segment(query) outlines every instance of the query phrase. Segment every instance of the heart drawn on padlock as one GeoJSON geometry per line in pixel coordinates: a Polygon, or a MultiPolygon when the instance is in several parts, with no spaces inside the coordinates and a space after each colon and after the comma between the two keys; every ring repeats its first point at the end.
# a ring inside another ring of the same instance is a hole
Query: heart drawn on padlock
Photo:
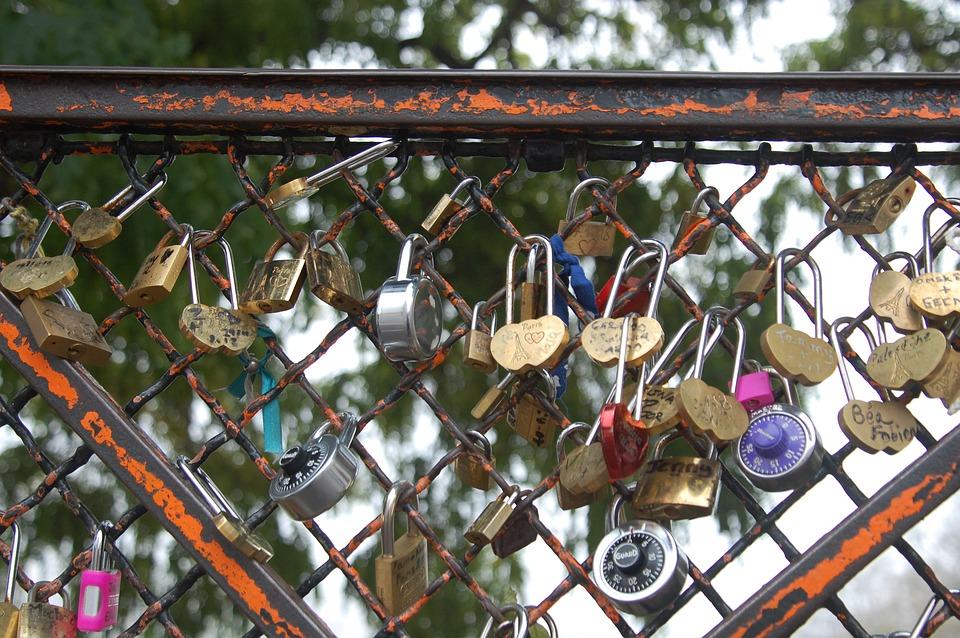
{"type": "Polygon", "coordinates": [[[686,379],[677,387],[677,400],[679,413],[684,422],[696,432],[708,436],[715,444],[734,440],[746,432],[749,425],[749,418],[743,406],[733,397],[707,384],[700,379],[686,379]]]}
{"type": "Polygon", "coordinates": [[[910,302],[910,295],[911,279],[902,273],[897,271],[885,271],[876,275],[871,281],[869,292],[869,303],[877,316],[891,321],[897,329],[905,331],[915,331],[923,328],[922,317],[910,302]]]}
{"type": "Polygon", "coordinates": [[[914,306],[923,314],[934,319],[943,318],[953,314],[960,314],[960,271],[952,271],[948,272],[934,272],[923,274],[913,279],[910,285],[909,292],[910,299],[914,306]]]}
{"type": "Polygon", "coordinates": [[[569,339],[566,323],[554,314],[517,323],[510,323],[498,329],[491,340],[491,351],[495,360],[509,372],[525,372],[535,369],[549,369],[556,366],[569,339]]]}
{"type": "MultiPolygon", "coordinates": [[[[624,318],[599,318],[590,322],[581,333],[581,342],[584,350],[593,361],[604,367],[613,367],[617,362],[619,355],[619,347],[624,318]]],[[[664,334],[662,327],[657,320],[649,317],[633,317],[628,346],[627,365],[635,366],[649,359],[659,351],[663,344],[664,334]]]]}
{"type": "Polygon", "coordinates": [[[838,413],[838,421],[841,429],[850,441],[859,448],[870,453],[881,451],[891,454],[899,452],[912,441],[918,429],[918,424],[910,412],[901,404],[894,402],[851,400],[838,413]]]}
{"type": "Polygon", "coordinates": [[[4,289],[20,298],[30,295],[38,297],[45,297],[71,285],[75,280],[78,274],[78,269],[75,261],[71,255],[58,255],[47,257],[36,257],[15,260],[6,266],[0,273],[0,284],[4,289]]]}
{"type": "Polygon", "coordinates": [[[882,344],[873,350],[867,361],[867,371],[871,378],[887,388],[902,389],[911,381],[923,382],[934,374],[946,359],[948,347],[945,336],[939,330],[928,328],[903,337],[892,343],[882,344]]]}
{"type": "Polygon", "coordinates": [[[179,324],[182,331],[196,347],[206,352],[223,352],[233,355],[238,354],[252,345],[257,335],[257,325],[254,319],[247,314],[234,310],[200,304],[190,304],[185,307],[180,316],[179,324]]]}
{"type": "Polygon", "coordinates": [[[837,358],[831,346],[826,342],[781,323],[770,325],[761,335],[760,344],[763,354],[779,373],[806,386],[815,385],[827,379],[837,368],[837,358]]]}

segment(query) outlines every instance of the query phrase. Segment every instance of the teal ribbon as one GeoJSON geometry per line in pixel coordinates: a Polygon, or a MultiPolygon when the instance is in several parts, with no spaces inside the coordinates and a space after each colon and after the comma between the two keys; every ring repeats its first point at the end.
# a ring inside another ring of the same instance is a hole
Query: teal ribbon
{"type": "MultiPolygon", "coordinates": [[[[268,351],[256,364],[254,372],[247,372],[248,368],[253,361],[249,356],[244,353],[240,355],[240,360],[244,367],[244,371],[227,387],[229,393],[238,399],[243,400],[247,393],[247,382],[248,378],[259,373],[260,377],[260,393],[265,394],[277,386],[277,380],[269,371],[266,365],[273,353],[268,351]]],[[[264,436],[264,451],[271,454],[282,454],[284,450],[279,398],[273,399],[263,406],[260,414],[263,426],[264,436]]],[[[263,324],[259,324],[257,332],[258,337],[276,339],[276,335],[270,328],[263,324]]]]}

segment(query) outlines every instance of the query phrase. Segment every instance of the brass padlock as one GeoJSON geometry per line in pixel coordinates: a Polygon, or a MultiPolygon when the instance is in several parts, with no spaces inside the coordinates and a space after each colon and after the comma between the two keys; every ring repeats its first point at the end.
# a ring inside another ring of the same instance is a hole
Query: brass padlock
{"type": "Polygon", "coordinates": [[[117,215],[113,216],[108,210],[120,202],[134,190],[134,186],[130,185],[121,191],[102,207],[90,208],[82,212],[73,225],[71,231],[77,242],[87,248],[98,248],[111,242],[118,237],[122,229],[122,223],[148,200],[156,194],[167,182],[167,175],[161,172],[156,182],[149,187],[144,193],[117,215]]]}
{"type": "Polygon", "coordinates": [[[474,176],[471,176],[460,182],[450,194],[444,194],[421,225],[423,229],[434,235],[438,235],[443,225],[452,217],[464,209],[467,205],[456,200],[457,195],[466,188],[469,184],[474,183],[477,189],[483,187],[480,179],[474,176]]]}
{"type": "Polygon", "coordinates": [[[909,203],[916,189],[916,183],[910,175],[892,175],[871,182],[858,191],[846,207],[843,214],[837,218],[828,213],[828,225],[835,217],[835,224],[846,235],[878,234],[884,232],[899,216],[909,203]]]}
{"type": "MultiPolygon", "coordinates": [[[[529,393],[524,393],[508,415],[508,422],[515,431],[533,445],[541,448],[546,446],[552,442],[557,428],[561,426],[561,421],[541,406],[537,399],[529,393]]],[[[556,382],[550,374],[543,370],[537,371],[547,383],[547,397],[551,405],[555,404],[557,391],[556,382]]]]}
{"type": "MultiPolygon", "coordinates": [[[[570,470],[564,471],[570,465],[566,460],[575,461],[574,453],[590,446],[586,444],[579,446],[568,456],[565,449],[565,443],[568,438],[575,433],[580,432],[588,435],[591,428],[587,423],[578,422],[570,425],[561,432],[557,440],[556,447],[557,459],[560,466],[560,473],[556,488],[557,498],[560,508],[564,510],[572,510],[589,504],[596,501],[602,492],[601,488],[609,481],[599,442],[592,444],[599,455],[594,458],[599,470],[606,479],[596,490],[575,493],[568,488],[572,475],[570,470]]],[[[582,452],[576,455],[582,456],[582,452]]],[[[579,477],[580,473],[574,473],[579,477]]]]}
{"type": "Polygon", "coordinates": [[[190,251],[189,247],[194,229],[188,224],[181,224],[182,240],[176,245],[167,245],[175,236],[174,230],[168,231],[145,259],[126,292],[123,298],[125,304],[132,307],[143,307],[157,303],[167,298],[172,292],[186,262],[190,251]]]}
{"type": "Polygon", "coordinates": [[[544,284],[536,267],[539,246],[533,243],[526,264],[526,278],[520,285],[520,322],[535,319],[546,314],[544,288],[544,284]]]}
{"type": "MultiPolygon", "coordinates": [[[[568,253],[579,256],[599,256],[608,257],[613,255],[616,229],[613,223],[609,221],[595,221],[591,219],[583,223],[570,233],[564,240],[564,247],[568,253]]],[[[579,197],[586,188],[593,185],[602,185],[610,188],[610,182],[604,178],[595,177],[580,181],[569,196],[565,219],[559,222],[558,233],[562,234],[573,219],[576,213],[576,207],[579,197]]],[[[611,204],[616,207],[616,198],[613,198],[611,204]]]]}
{"type": "MultiPolygon", "coordinates": [[[[671,249],[676,250],[682,239],[686,237],[694,227],[703,224],[708,224],[708,216],[699,214],[699,210],[707,195],[711,194],[718,199],[720,194],[715,187],[707,187],[698,193],[689,211],[683,213],[680,222],[678,231],[671,249]]],[[[709,249],[715,232],[716,226],[711,226],[696,239],[685,255],[705,255],[709,249]]]]}
{"type": "Polygon", "coordinates": [[[31,296],[23,300],[20,307],[21,312],[39,348],[58,357],[79,362],[85,365],[102,365],[108,362],[112,354],[111,348],[99,331],[99,327],[92,315],[81,310],[69,290],[65,289],[56,293],[56,297],[63,302],[63,305],[31,296]]]}
{"type": "MultiPolygon", "coordinates": [[[[40,246],[52,224],[52,219],[46,216],[40,224],[32,241],[25,254],[6,265],[0,272],[0,287],[18,298],[22,299],[28,296],[45,297],[72,285],[78,275],[79,270],[72,255],[76,242],[72,238],[68,240],[61,255],[53,256],[45,256],[42,252],[40,246]]],[[[61,214],[72,209],[86,210],[90,205],[80,201],[72,200],[60,205],[57,209],[61,214]]]]}
{"type": "Polygon", "coordinates": [[[683,520],[712,515],[716,506],[720,482],[720,463],[717,459],[717,448],[707,440],[709,458],[695,457],[663,457],[668,444],[682,436],[679,431],[672,431],[662,436],[653,447],[653,457],[647,462],[639,476],[632,504],[634,510],[638,516],[655,520],[683,520]]]}
{"type": "Polygon", "coordinates": [[[469,430],[465,434],[476,442],[481,448],[483,452],[483,457],[461,446],[463,449],[454,462],[454,469],[456,474],[465,485],[484,491],[489,490],[493,483],[491,473],[484,468],[484,460],[492,466],[495,465],[496,460],[492,452],[492,447],[488,439],[480,432],[473,430],[469,430]]]}
{"type": "Polygon", "coordinates": [[[64,605],[59,607],[46,602],[40,602],[36,600],[37,594],[40,587],[49,583],[45,581],[37,581],[29,590],[27,600],[20,609],[20,614],[17,638],[75,638],[77,633],[76,620],[76,615],[70,608],[70,600],[65,588],[60,590],[59,594],[63,600],[64,605]]]}
{"type": "Polygon", "coordinates": [[[306,255],[309,245],[309,240],[306,234],[301,232],[291,235],[297,240],[301,242],[301,246],[294,246],[297,252],[293,259],[275,259],[276,255],[280,248],[288,242],[282,237],[278,238],[269,248],[263,259],[256,262],[249,277],[248,282],[239,299],[239,309],[243,312],[254,314],[280,312],[293,308],[299,296],[306,272],[306,255]]]}
{"type": "Polygon", "coordinates": [[[310,249],[306,261],[308,286],[315,296],[338,310],[352,314],[359,314],[363,312],[364,295],[359,275],[352,266],[349,258],[343,247],[336,238],[326,243],[334,250],[332,254],[321,250],[319,239],[325,232],[321,230],[316,230],[310,234],[310,249]]]}
{"type": "Polygon", "coordinates": [[[10,560],[7,573],[4,599],[0,604],[0,638],[17,638],[20,609],[13,602],[16,582],[16,578],[21,552],[21,533],[17,521],[10,524],[13,530],[13,537],[10,549],[10,560]]]}
{"type": "Polygon", "coordinates": [[[477,518],[464,533],[464,537],[467,541],[476,545],[484,545],[490,543],[503,527],[515,509],[515,503],[520,494],[519,486],[512,486],[508,493],[502,493],[495,500],[488,504],[477,518]]]}
{"type": "Polygon", "coordinates": [[[182,455],[177,457],[177,465],[211,510],[214,524],[218,531],[244,555],[260,563],[265,563],[273,557],[274,551],[269,542],[257,534],[248,527],[232,504],[202,468],[192,466],[188,458],[182,455]]]}
{"type": "Polygon", "coordinates": [[[418,509],[419,501],[415,487],[409,481],[401,481],[393,484],[384,499],[383,522],[381,533],[381,554],[375,558],[375,577],[377,594],[389,615],[398,615],[413,604],[428,587],[428,557],[426,540],[408,520],[407,531],[399,539],[395,539],[395,516],[397,508],[402,502],[410,501],[414,509],[418,509]]]}
{"type": "Polygon", "coordinates": [[[498,367],[490,348],[490,342],[496,327],[496,315],[492,314],[489,334],[479,329],[479,315],[487,302],[479,301],[473,309],[470,329],[464,337],[464,349],[463,354],[464,364],[488,374],[494,372],[498,367]]]}
{"type": "Polygon", "coordinates": [[[758,300],[759,297],[772,278],[773,274],[761,260],[757,260],[748,270],[743,273],[733,289],[733,296],[738,303],[752,303],[758,300]]]}
{"type": "Polygon", "coordinates": [[[507,395],[507,390],[510,384],[516,381],[519,378],[513,373],[509,373],[494,386],[489,388],[478,401],[471,410],[471,416],[477,420],[484,421],[497,407],[507,395]]]}

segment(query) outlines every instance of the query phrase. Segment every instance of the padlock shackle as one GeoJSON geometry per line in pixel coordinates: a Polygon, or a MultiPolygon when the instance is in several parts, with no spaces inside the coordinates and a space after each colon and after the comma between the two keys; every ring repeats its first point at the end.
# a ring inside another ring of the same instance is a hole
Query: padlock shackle
{"type": "Polygon", "coordinates": [[[106,539],[107,541],[106,528],[111,524],[107,521],[102,521],[98,526],[96,530],[91,548],[92,556],[91,555],[90,569],[98,571],[107,571],[110,566],[110,561],[106,551],[106,539]]]}
{"type": "Polygon", "coordinates": [[[309,234],[309,248],[318,250],[325,245],[330,245],[333,249],[335,254],[349,264],[350,260],[345,250],[339,241],[338,237],[320,242],[320,238],[326,234],[329,230],[320,229],[316,229],[309,234]]]}
{"type": "MultiPolygon", "coordinates": [[[[397,506],[409,500],[414,509],[419,511],[419,498],[415,486],[409,481],[396,481],[390,488],[384,497],[383,514],[383,523],[381,533],[381,553],[385,556],[393,556],[395,549],[395,518],[397,506]]],[[[409,519],[407,525],[408,533],[410,529],[409,519]]]]}
{"type": "Polygon", "coordinates": [[[10,560],[8,566],[4,595],[4,602],[8,603],[12,603],[15,591],[16,579],[22,548],[22,538],[20,528],[17,522],[13,521],[10,526],[13,530],[13,535],[12,542],[10,546],[10,560]]]}
{"type": "MultiPolygon", "coordinates": [[[[841,379],[845,394],[849,402],[855,400],[855,396],[850,379],[849,373],[846,366],[846,359],[840,345],[840,341],[839,326],[852,324],[855,320],[850,317],[839,317],[832,324],[830,330],[830,337],[833,347],[838,359],[839,369],[841,379]]],[[[862,323],[856,325],[867,339],[868,345],[871,351],[876,350],[876,343],[873,335],[867,327],[862,323]]],[[[881,395],[885,398],[889,398],[889,390],[881,391],[881,395]]],[[[852,349],[848,341],[846,346],[852,349]]]]}
{"type": "MultiPolygon", "coordinates": [[[[647,376],[646,383],[652,384],[655,377],[664,368],[666,364],[676,353],[682,343],[696,326],[700,325],[698,321],[692,318],[683,324],[668,343],[662,350],[659,356],[654,363],[647,376]]],[[[718,325],[711,336],[707,346],[707,356],[711,353],[713,349],[719,341],[723,333],[722,326],[718,325]]]]}
{"type": "Polygon", "coordinates": [[[308,185],[316,189],[334,181],[340,177],[340,172],[344,170],[357,170],[392,153],[400,144],[399,140],[391,139],[376,144],[354,155],[344,159],[310,176],[305,180],[308,185]]]}
{"type": "Polygon", "coordinates": [[[558,628],[553,618],[546,612],[544,612],[536,624],[538,624],[541,619],[547,628],[549,638],[559,638],[558,628]]]}
{"type": "MultiPolygon", "coordinates": [[[[938,605],[944,602],[939,594],[934,594],[931,598],[914,627],[910,632],[908,638],[919,638],[923,635],[930,621],[938,610],[938,605]]],[[[960,589],[951,589],[949,593],[953,596],[960,595],[960,589]]]]}
{"type": "MultiPolygon", "coordinates": [[[[546,256],[546,304],[547,314],[552,314],[554,298],[554,266],[552,245],[545,236],[536,234],[524,236],[524,240],[529,243],[534,242],[544,247],[546,256]]],[[[505,302],[506,324],[513,324],[514,296],[515,287],[514,283],[515,271],[515,262],[521,246],[515,244],[509,253],[505,284],[506,292],[505,302]]],[[[536,255],[531,245],[531,250],[528,256],[528,266],[531,258],[536,264],[536,255]]]]}
{"type": "MultiPolygon", "coordinates": [[[[220,246],[224,257],[225,267],[229,284],[229,298],[232,310],[239,310],[236,277],[232,250],[228,242],[223,237],[219,237],[213,242],[220,246]]],[[[192,231],[192,237],[188,254],[188,263],[190,270],[189,280],[192,303],[199,304],[199,294],[195,269],[196,267],[194,255],[196,249],[193,245],[193,239],[213,233],[208,230],[192,231]]]]}
{"type": "Polygon", "coordinates": [[[214,514],[224,513],[242,522],[244,520],[218,487],[201,467],[191,465],[189,458],[180,454],[177,458],[177,465],[214,514]]]}
{"type": "MultiPolygon", "coordinates": [[[[708,195],[712,194],[719,202],[719,192],[715,187],[709,186],[699,191],[693,202],[689,211],[690,214],[699,216],[699,210],[708,195]]],[[[708,213],[709,211],[709,202],[708,204],[708,213]]]]}
{"type": "Polygon", "coordinates": [[[290,234],[294,239],[302,242],[300,246],[292,244],[283,236],[278,237],[269,247],[263,258],[264,262],[273,260],[281,248],[285,245],[289,245],[294,251],[294,257],[298,259],[304,259],[307,251],[310,247],[310,239],[306,232],[297,231],[290,234]]]}
{"type": "Polygon", "coordinates": [[[64,288],[53,294],[53,297],[60,301],[63,306],[81,312],[82,311],[74,295],[68,289],[64,288]]]}
{"type": "Polygon", "coordinates": [[[625,497],[617,491],[612,498],[605,512],[605,533],[609,533],[621,524],[621,520],[625,521],[625,517],[623,513],[623,508],[625,501],[625,497]]]}
{"type": "Polygon", "coordinates": [[[591,177],[578,183],[574,188],[569,196],[566,210],[565,221],[568,222],[572,221],[575,215],[577,204],[581,195],[589,186],[600,185],[610,188],[611,184],[609,180],[601,177],[591,177]]]}
{"type": "MultiPolygon", "coordinates": [[[[787,257],[803,254],[801,250],[794,248],[785,248],[778,253],[776,263],[776,298],[777,308],[776,315],[777,323],[785,324],[785,272],[784,265],[787,257]]],[[[807,264],[813,275],[813,289],[815,318],[814,322],[815,326],[814,336],[818,339],[823,339],[823,330],[822,326],[823,320],[823,299],[821,273],[816,261],[809,255],[803,256],[801,262],[807,264]]]]}
{"type": "MultiPolygon", "coordinates": [[[[53,224],[53,219],[49,216],[45,216],[38,227],[34,237],[23,258],[31,258],[37,255],[43,240],[53,224]]],[[[89,204],[81,200],[69,200],[57,206],[56,209],[58,213],[62,214],[68,211],[76,209],[85,212],[91,208],[89,204]]],[[[64,255],[71,255],[76,245],[76,240],[70,235],[62,253],[64,255]]]]}
{"type": "MultiPolygon", "coordinates": [[[[161,189],[166,185],[168,177],[165,172],[161,171],[158,178],[145,192],[126,208],[118,214],[116,216],[117,221],[122,223],[161,189]]],[[[134,190],[134,186],[131,184],[103,206],[105,208],[114,202],[118,202],[134,190]]]]}
{"type": "MultiPolygon", "coordinates": [[[[470,331],[478,330],[479,322],[479,316],[486,307],[487,303],[486,301],[478,301],[473,308],[471,318],[470,331]]],[[[496,329],[496,314],[494,311],[491,315],[490,335],[492,336],[496,329]]]]}
{"type": "MultiPolygon", "coordinates": [[[[666,450],[672,442],[683,438],[683,434],[680,430],[674,429],[665,433],[659,437],[653,447],[651,460],[663,460],[666,450]]],[[[706,454],[703,458],[710,460],[717,460],[719,453],[717,447],[707,436],[693,436],[698,440],[702,441],[706,448],[706,454]]]]}
{"type": "MultiPolygon", "coordinates": [[[[591,426],[583,422],[577,422],[569,425],[559,433],[556,443],[556,453],[558,462],[562,462],[566,456],[565,445],[567,439],[573,434],[580,431],[586,431],[588,436],[591,430],[591,426]]],[[[590,443],[588,439],[585,445],[590,443]]]]}
{"type": "MultiPolygon", "coordinates": [[[[398,261],[396,281],[406,281],[410,279],[412,267],[414,261],[418,250],[425,251],[429,244],[425,238],[420,233],[412,233],[404,239],[398,261]]],[[[424,257],[432,262],[432,256],[428,256],[424,257]]]]}
{"type": "MultiPolygon", "coordinates": [[[[356,436],[357,420],[356,415],[350,412],[342,412],[337,414],[341,422],[342,426],[337,438],[340,445],[349,447],[352,443],[356,436]]],[[[312,434],[307,442],[316,440],[328,432],[332,425],[332,420],[327,420],[322,423],[312,434]]]]}
{"type": "Polygon", "coordinates": [[[788,379],[771,366],[762,366],[757,370],[767,373],[772,378],[779,380],[784,391],[787,403],[795,407],[799,407],[797,404],[797,399],[795,386],[793,381],[788,379]]]}
{"type": "Polygon", "coordinates": [[[890,264],[894,261],[902,259],[907,262],[907,274],[910,278],[914,278],[920,274],[917,260],[911,253],[904,251],[894,251],[883,256],[883,261],[878,263],[873,269],[872,276],[875,277],[882,271],[885,265],[890,271],[894,270],[890,264]]]}
{"type": "MultiPolygon", "coordinates": [[[[35,581],[34,585],[28,590],[27,597],[27,603],[35,603],[37,594],[41,586],[50,585],[50,581],[35,581]]],[[[63,609],[73,612],[70,597],[65,587],[63,587],[56,593],[61,597],[63,604],[63,609]]]]}
{"type": "MultiPolygon", "coordinates": [[[[510,603],[498,609],[505,617],[508,612],[512,612],[516,615],[513,624],[513,638],[528,638],[529,622],[526,608],[516,603],[510,603]]],[[[509,620],[504,621],[500,623],[495,631],[493,630],[494,618],[489,616],[481,634],[480,638],[491,638],[507,627],[511,624],[509,620]]]]}
{"type": "Polygon", "coordinates": [[[669,262],[669,252],[665,244],[655,239],[641,239],[640,243],[646,250],[638,256],[635,256],[636,248],[631,245],[626,248],[618,265],[602,317],[611,318],[623,277],[628,275],[641,263],[656,258],[658,262],[657,270],[650,293],[647,309],[646,316],[651,318],[655,317],[659,303],[669,262]]]}
{"type": "MultiPolygon", "coordinates": [[[[722,306],[714,306],[704,312],[693,373],[693,378],[701,379],[705,359],[707,355],[707,334],[710,330],[704,328],[712,322],[714,316],[718,318],[721,330],[725,330],[722,321],[724,317],[729,316],[730,310],[722,306]]],[[[730,388],[736,388],[740,377],[742,364],[745,353],[745,333],[743,325],[739,317],[733,317],[731,321],[737,332],[736,348],[733,365],[733,371],[730,383],[730,388]]]]}
{"type": "Polygon", "coordinates": [[[482,450],[485,457],[489,460],[491,460],[493,456],[492,450],[492,446],[490,442],[483,433],[475,430],[468,430],[464,433],[466,437],[473,439],[482,450]]]}
{"type": "Polygon", "coordinates": [[[451,200],[456,201],[456,198],[459,193],[464,190],[472,183],[476,184],[476,188],[482,188],[482,182],[477,176],[469,176],[458,183],[450,193],[449,196],[451,200]]]}
{"type": "MultiPolygon", "coordinates": [[[[932,248],[932,239],[930,229],[930,222],[933,212],[940,208],[938,203],[934,201],[924,212],[922,218],[923,247],[924,273],[932,272],[933,263],[932,248]]],[[[951,217],[944,227],[938,231],[939,236],[944,230],[960,223],[955,219],[951,217]]],[[[960,205],[960,198],[947,198],[946,201],[954,205],[960,205]]]]}

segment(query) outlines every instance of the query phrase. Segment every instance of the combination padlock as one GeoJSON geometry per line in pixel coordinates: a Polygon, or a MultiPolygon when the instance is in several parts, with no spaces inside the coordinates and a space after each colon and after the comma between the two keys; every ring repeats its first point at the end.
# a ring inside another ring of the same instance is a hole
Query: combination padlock
{"type": "Polygon", "coordinates": [[[760,369],[759,374],[767,374],[767,383],[771,389],[771,400],[751,410],[749,427],[735,444],[734,453],[737,464],[751,483],[766,492],[776,492],[794,489],[811,480],[819,471],[824,453],[818,432],[809,416],[798,406],[792,383],[770,367],[760,369]],[[772,394],[772,378],[778,378],[783,388],[785,402],[777,402],[772,394]]]}
{"type": "MultiPolygon", "coordinates": [[[[616,229],[611,220],[595,221],[591,219],[581,224],[564,239],[564,248],[570,254],[580,256],[596,256],[608,257],[613,255],[616,229]]],[[[565,218],[560,221],[557,232],[562,235],[575,216],[577,203],[584,190],[590,186],[601,185],[610,188],[610,182],[603,178],[593,177],[579,182],[572,192],[568,200],[565,218]]],[[[612,198],[612,205],[616,207],[616,198],[612,198]]]]}
{"type": "Polygon", "coordinates": [[[407,531],[399,539],[395,538],[395,516],[398,505],[409,500],[415,511],[420,506],[415,486],[407,481],[393,483],[384,500],[383,523],[381,534],[381,554],[375,559],[375,575],[377,595],[390,615],[398,615],[413,604],[428,586],[428,557],[426,540],[408,520],[407,531]]]}
{"type": "MultiPolygon", "coordinates": [[[[34,238],[25,254],[6,265],[0,272],[0,287],[21,300],[29,296],[43,298],[72,285],[78,275],[79,271],[72,254],[76,241],[68,240],[61,255],[47,256],[42,253],[40,246],[52,225],[52,218],[46,217],[39,225],[34,238]]],[[[56,207],[61,214],[72,209],[86,210],[90,206],[83,201],[71,200],[56,207]]]]}
{"type": "Polygon", "coordinates": [[[479,316],[486,305],[485,301],[480,301],[475,304],[472,313],[470,329],[464,338],[463,362],[467,365],[482,372],[489,374],[497,370],[497,365],[490,348],[492,336],[496,329],[496,313],[491,315],[489,334],[479,329],[479,316]]]}
{"type": "MultiPolygon", "coordinates": [[[[442,326],[441,321],[441,299],[435,283],[425,274],[411,272],[417,251],[425,249],[429,244],[422,235],[414,233],[405,238],[401,251],[396,276],[388,279],[381,289],[375,312],[376,332],[385,356],[391,361],[421,361],[432,358],[440,342],[442,326]]],[[[427,260],[432,264],[432,256],[426,256],[427,260]]]]}
{"type": "Polygon", "coordinates": [[[857,192],[846,206],[842,215],[836,218],[831,211],[827,213],[827,224],[833,223],[846,235],[878,234],[883,232],[895,221],[908,205],[916,189],[916,183],[909,174],[890,176],[872,181],[857,192]]]}
{"type": "Polygon", "coordinates": [[[13,602],[15,591],[17,571],[19,567],[22,546],[20,529],[18,524],[15,520],[11,525],[13,537],[10,547],[10,561],[8,566],[3,600],[0,604],[0,638],[17,638],[20,610],[13,602]]]}
{"type": "Polygon", "coordinates": [[[121,574],[118,569],[110,569],[111,561],[106,551],[106,538],[105,527],[110,525],[105,522],[98,527],[93,542],[90,566],[81,573],[77,614],[77,629],[81,631],[96,632],[103,631],[114,626],[118,618],[121,574]]]}
{"type": "Polygon", "coordinates": [[[256,262],[251,272],[246,286],[239,297],[239,309],[249,314],[255,314],[281,312],[292,308],[299,297],[306,273],[306,256],[309,246],[309,238],[304,232],[292,233],[293,238],[301,243],[293,247],[297,253],[290,259],[276,259],[276,253],[288,242],[282,237],[278,238],[268,249],[262,260],[256,262]]]}
{"type": "Polygon", "coordinates": [[[155,182],[139,197],[115,216],[107,211],[136,190],[131,184],[118,193],[102,207],[89,208],[80,214],[71,229],[72,235],[78,243],[87,248],[92,249],[101,247],[111,242],[118,237],[122,229],[123,222],[167,184],[167,173],[161,172],[155,182]]]}
{"type": "Polygon", "coordinates": [[[189,245],[193,234],[193,228],[188,224],[181,224],[180,228],[183,236],[177,245],[167,245],[176,235],[171,229],[161,239],[142,264],[123,297],[124,304],[133,307],[143,307],[157,303],[167,298],[172,292],[186,262],[190,251],[189,245]]]}
{"type": "Polygon", "coordinates": [[[473,440],[482,449],[482,457],[466,448],[461,444],[462,451],[458,454],[454,462],[454,471],[463,483],[473,488],[483,491],[489,490],[493,483],[493,479],[489,470],[485,469],[484,463],[494,466],[496,462],[492,452],[492,447],[488,439],[481,432],[470,430],[464,434],[473,440]]]}
{"type": "Polygon", "coordinates": [[[632,503],[634,512],[641,517],[658,520],[684,520],[714,515],[720,488],[721,467],[716,446],[709,441],[705,441],[708,452],[706,458],[701,457],[679,456],[665,457],[665,451],[672,441],[682,438],[682,434],[675,430],[661,436],[653,447],[652,458],[645,465],[638,479],[632,503]]]}
{"type": "Polygon", "coordinates": [[[710,225],[709,218],[705,215],[701,215],[699,211],[707,196],[712,194],[715,198],[719,198],[719,193],[715,187],[707,187],[698,193],[689,211],[683,213],[671,251],[676,250],[680,244],[694,229],[706,224],[707,228],[691,245],[685,255],[705,255],[709,250],[716,228],[710,225]]]}
{"type": "Polygon", "coordinates": [[[689,561],[669,530],[661,524],[652,521],[638,520],[622,521],[623,496],[617,493],[611,501],[607,514],[606,527],[607,533],[600,541],[594,553],[592,576],[598,587],[618,609],[634,614],[646,614],[656,612],[675,600],[685,584],[689,561]]]}
{"type": "Polygon", "coordinates": [[[356,435],[357,416],[348,412],[337,414],[342,428],[338,436],[331,433],[332,421],[324,421],[305,444],[290,447],[279,459],[280,470],[272,480],[269,489],[269,497],[298,521],[309,520],[328,510],[340,501],[356,479],[360,462],[349,447],[356,435]]]}
{"type": "Polygon", "coordinates": [[[461,211],[468,205],[464,202],[457,201],[456,197],[472,183],[477,188],[483,187],[480,179],[474,176],[470,176],[457,184],[453,191],[448,194],[444,194],[421,225],[423,229],[434,235],[438,235],[446,222],[452,217],[461,211]]]}
{"type": "Polygon", "coordinates": [[[51,584],[46,581],[37,581],[29,590],[27,600],[20,609],[18,631],[17,638],[75,638],[77,631],[77,622],[76,615],[70,607],[70,600],[65,587],[58,592],[63,601],[63,606],[56,606],[49,603],[37,601],[37,595],[41,586],[51,584]]]}
{"type": "Polygon", "coordinates": [[[359,274],[353,267],[348,255],[339,240],[335,238],[325,243],[320,243],[320,238],[327,233],[318,229],[309,234],[310,248],[306,259],[307,271],[307,284],[311,292],[318,298],[333,307],[349,314],[359,314],[363,312],[364,296],[359,274]],[[322,250],[326,244],[332,248],[333,254],[322,250]]]}
{"type": "MultiPolygon", "coordinates": [[[[935,201],[925,211],[922,218],[924,272],[915,277],[910,284],[909,293],[910,301],[920,313],[932,320],[941,321],[952,315],[960,314],[960,271],[956,270],[941,272],[934,271],[933,266],[934,260],[933,256],[930,223],[931,215],[940,207],[935,201]]],[[[960,205],[960,199],[947,199],[953,205],[960,205]]],[[[956,220],[951,218],[951,224],[957,224],[956,220]]]]}

